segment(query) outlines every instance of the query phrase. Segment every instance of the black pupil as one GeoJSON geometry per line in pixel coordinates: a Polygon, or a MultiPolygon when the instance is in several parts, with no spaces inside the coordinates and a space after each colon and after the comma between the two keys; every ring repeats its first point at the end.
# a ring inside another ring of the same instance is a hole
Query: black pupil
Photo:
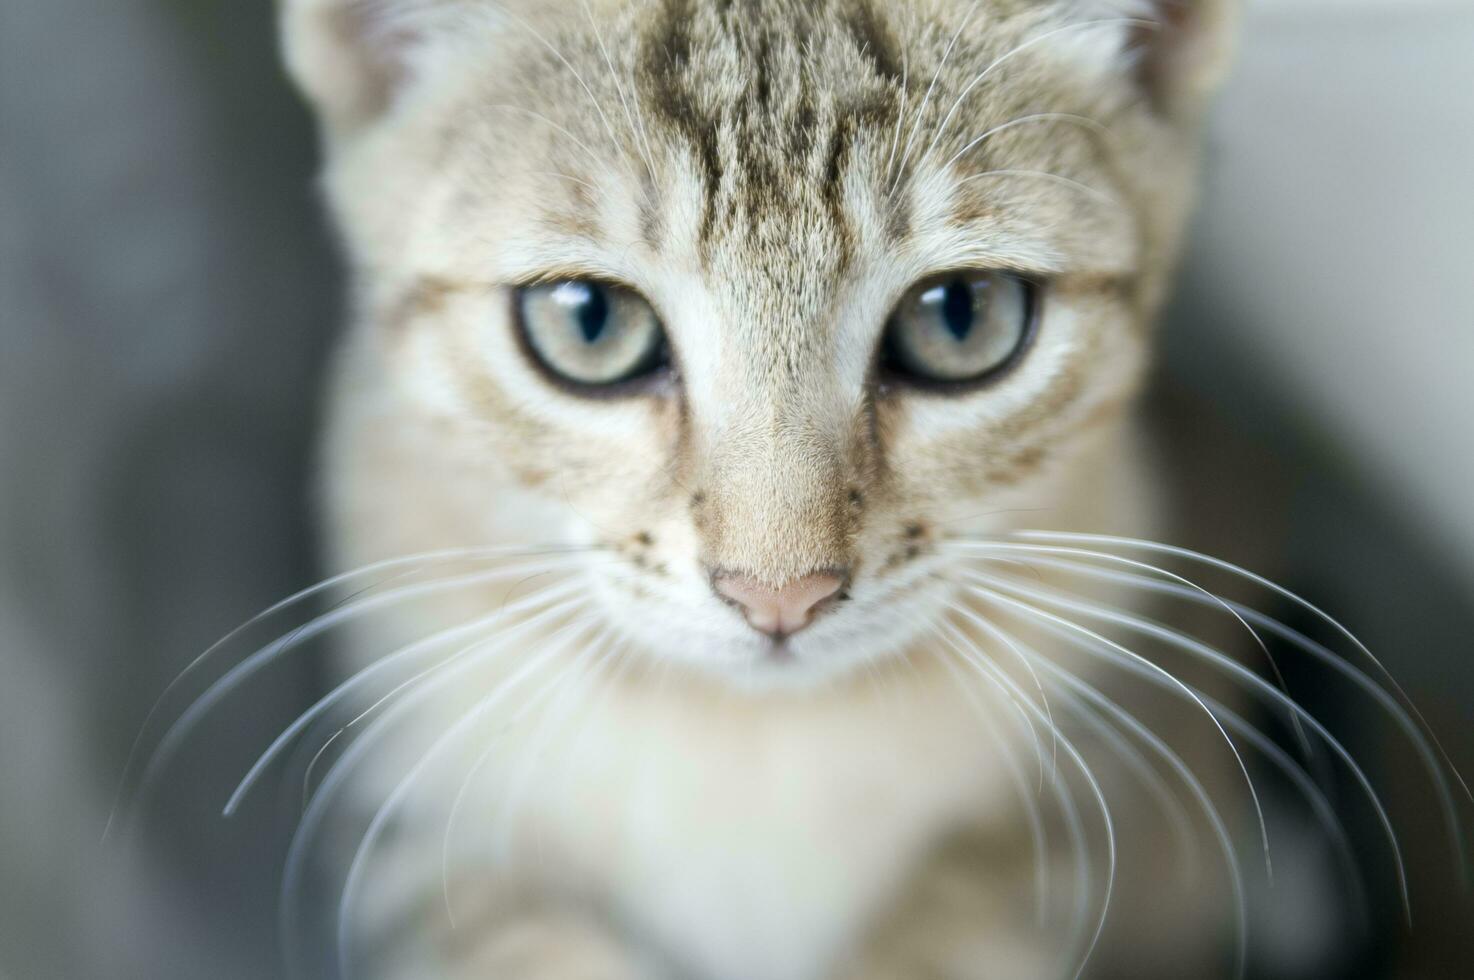
{"type": "Polygon", "coordinates": [[[605,290],[596,286],[586,286],[582,291],[581,301],[576,308],[580,331],[585,341],[591,344],[595,342],[606,328],[609,316],[609,303],[605,290]]]}
{"type": "Polygon", "coordinates": [[[959,279],[950,282],[945,286],[941,304],[941,312],[943,321],[950,333],[959,341],[966,339],[974,325],[974,299],[972,290],[967,282],[959,279]]]}

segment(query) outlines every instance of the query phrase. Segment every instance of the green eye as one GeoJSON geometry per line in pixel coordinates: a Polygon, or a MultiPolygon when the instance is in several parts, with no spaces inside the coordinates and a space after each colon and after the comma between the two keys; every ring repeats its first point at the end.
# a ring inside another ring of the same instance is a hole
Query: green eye
{"type": "Polygon", "coordinates": [[[884,344],[884,365],[894,376],[926,383],[961,383],[981,381],[1012,366],[1028,345],[1037,307],[1036,286],[1027,280],[1006,273],[960,272],[923,282],[908,293],[890,317],[884,344]]]}
{"type": "Polygon", "coordinates": [[[578,386],[599,387],[615,385],[652,374],[667,365],[666,336],[651,305],[631,289],[587,279],[569,279],[519,287],[513,296],[519,325],[527,347],[541,366],[558,379],[578,386]]]}

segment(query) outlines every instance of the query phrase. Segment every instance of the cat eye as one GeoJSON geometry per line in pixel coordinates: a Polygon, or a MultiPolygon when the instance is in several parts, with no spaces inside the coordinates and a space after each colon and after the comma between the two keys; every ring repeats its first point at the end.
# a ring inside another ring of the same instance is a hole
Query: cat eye
{"type": "Polygon", "coordinates": [[[925,281],[910,291],[895,309],[886,328],[881,366],[895,378],[935,385],[979,382],[1003,373],[1020,358],[1031,339],[1038,301],[1036,284],[1020,277],[1002,272],[961,271],[925,281]]]}
{"type": "Polygon", "coordinates": [[[557,379],[576,386],[600,388],[618,385],[651,375],[668,364],[666,337],[655,311],[645,299],[629,288],[590,279],[568,279],[517,287],[513,298],[517,320],[525,345],[543,368],[557,379]]]}

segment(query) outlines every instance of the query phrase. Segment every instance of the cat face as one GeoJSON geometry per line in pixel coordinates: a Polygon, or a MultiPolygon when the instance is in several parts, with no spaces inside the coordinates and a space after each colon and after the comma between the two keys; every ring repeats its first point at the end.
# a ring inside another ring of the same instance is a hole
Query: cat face
{"type": "Polygon", "coordinates": [[[328,461],[344,554],[355,557],[485,543],[597,544],[590,584],[600,615],[647,653],[739,676],[815,677],[900,650],[955,598],[935,541],[957,534],[1068,520],[1110,494],[1122,420],[1147,356],[1148,327],[1175,249],[1191,172],[1193,123],[1210,8],[1168,19],[1156,4],[1092,2],[630,2],[513,4],[299,0],[286,6],[290,62],[327,124],[330,195],[355,267],[361,312],[350,341],[328,461]],[[1194,44],[1203,53],[1189,73],[1179,66],[1194,44]]]}

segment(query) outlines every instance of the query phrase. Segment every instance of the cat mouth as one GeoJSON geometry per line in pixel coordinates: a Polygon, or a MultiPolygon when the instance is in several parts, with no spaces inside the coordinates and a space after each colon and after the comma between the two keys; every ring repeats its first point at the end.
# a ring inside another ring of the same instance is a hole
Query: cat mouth
{"type": "Polygon", "coordinates": [[[795,663],[798,659],[791,646],[789,635],[777,635],[771,637],[764,643],[760,657],[763,663],[782,666],[795,663]]]}

